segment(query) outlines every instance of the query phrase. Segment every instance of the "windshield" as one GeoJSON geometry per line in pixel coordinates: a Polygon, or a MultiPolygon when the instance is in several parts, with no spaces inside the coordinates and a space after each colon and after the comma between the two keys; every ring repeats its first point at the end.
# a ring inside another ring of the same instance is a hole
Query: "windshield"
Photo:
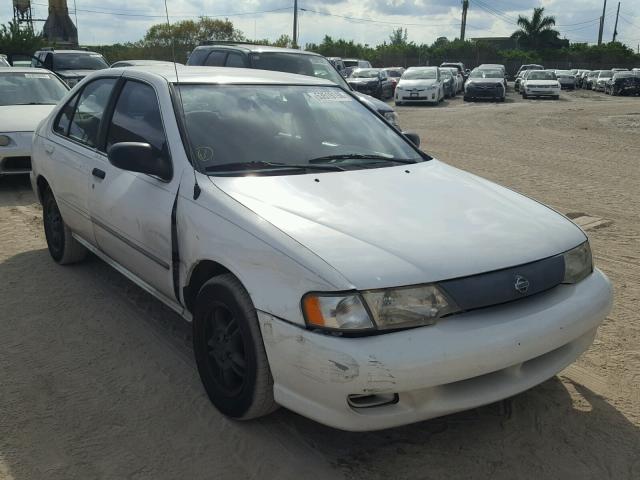
{"type": "Polygon", "coordinates": [[[445,77],[446,78],[451,78],[453,77],[453,73],[448,69],[444,68],[445,69],[440,69],[441,76],[445,77]]]}
{"type": "Polygon", "coordinates": [[[53,75],[49,73],[20,73],[6,72],[2,71],[0,74],[0,106],[17,105],[25,105],[42,104],[55,105],[67,93],[67,89],[63,82],[53,75]]]}
{"type": "Polygon", "coordinates": [[[459,65],[447,63],[444,63],[440,66],[443,67],[448,67],[455,68],[457,72],[462,72],[462,68],[459,65]]]}
{"type": "Polygon", "coordinates": [[[377,78],[379,74],[379,70],[375,69],[357,69],[352,72],[350,76],[352,78],[377,78]]]}
{"type": "Polygon", "coordinates": [[[475,70],[470,73],[470,78],[499,78],[503,80],[504,76],[501,70],[493,69],[483,69],[481,70],[475,70]]]}
{"type": "Polygon", "coordinates": [[[402,72],[397,70],[387,70],[387,73],[389,77],[399,78],[402,74],[402,72]]]}
{"type": "Polygon", "coordinates": [[[265,70],[286,72],[321,78],[329,80],[341,86],[346,89],[351,89],[344,79],[329,62],[325,57],[313,55],[277,52],[257,52],[250,55],[251,63],[252,68],[265,70]]]}
{"type": "Polygon", "coordinates": [[[527,78],[529,80],[556,80],[556,76],[554,72],[550,71],[531,71],[527,78]]]}
{"type": "Polygon", "coordinates": [[[213,175],[246,175],[250,173],[293,174],[292,168],[300,168],[299,174],[307,170],[337,170],[389,166],[423,160],[421,156],[384,121],[371,113],[358,101],[338,87],[329,86],[181,85],[180,90],[183,101],[189,141],[201,167],[213,175]]]}
{"type": "Polygon", "coordinates": [[[80,53],[76,54],[64,53],[54,55],[53,60],[53,70],[97,70],[109,68],[109,66],[103,57],[98,54],[80,53]]]}
{"type": "Polygon", "coordinates": [[[574,74],[570,71],[565,71],[559,70],[555,72],[557,74],[555,75],[566,76],[573,76],[574,74]]]}
{"type": "Polygon", "coordinates": [[[598,78],[611,78],[613,74],[613,72],[609,70],[610,71],[600,71],[598,78]]]}
{"type": "Polygon", "coordinates": [[[409,69],[403,74],[402,79],[410,80],[417,79],[437,79],[437,70],[434,68],[427,68],[425,69],[409,69]]]}
{"type": "Polygon", "coordinates": [[[357,67],[358,65],[358,60],[347,60],[343,59],[343,62],[346,67],[357,67]]]}

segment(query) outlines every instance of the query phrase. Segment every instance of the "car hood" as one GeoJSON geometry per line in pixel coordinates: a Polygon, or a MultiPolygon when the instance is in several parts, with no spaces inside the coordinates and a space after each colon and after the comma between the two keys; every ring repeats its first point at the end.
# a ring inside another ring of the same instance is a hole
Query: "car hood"
{"type": "Polygon", "coordinates": [[[437,83],[437,80],[433,79],[419,79],[409,80],[401,79],[399,83],[398,82],[398,87],[405,89],[420,88],[424,88],[424,87],[433,85],[437,83]]]}
{"type": "Polygon", "coordinates": [[[379,79],[373,78],[349,78],[348,77],[347,82],[351,84],[368,83],[377,83],[379,79]]]}
{"type": "Polygon", "coordinates": [[[14,105],[10,106],[0,106],[0,132],[29,132],[34,131],[38,125],[53,109],[56,105],[14,105]]]}
{"type": "Polygon", "coordinates": [[[83,78],[95,72],[97,70],[62,70],[55,73],[62,78],[83,78]]]}
{"type": "Polygon", "coordinates": [[[505,188],[435,160],[414,165],[331,173],[261,177],[211,177],[212,182],[233,198],[313,252],[342,274],[355,288],[366,289],[423,283],[472,275],[527,263],[564,252],[586,241],[583,232],[564,217],[539,203],[505,188]]]}
{"type": "Polygon", "coordinates": [[[382,113],[386,112],[393,111],[393,108],[386,103],[369,95],[353,90],[352,93],[361,101],[366,104],[371,108],[377,111],[382,113]]]}
{"type": "Polygon", "coordinates": [[[526,80],[526,84],[529,86],[533,86],[548,85],[557,86],[558,82],[555,80],[526,80]]]}
{"type": "Polygon", "coordinates": [[[467,85],[480,84],[502,84],[504,83],[504,79],[498,78],[480,78],[474,79],[476,78],[466,81],[467,85]]]}

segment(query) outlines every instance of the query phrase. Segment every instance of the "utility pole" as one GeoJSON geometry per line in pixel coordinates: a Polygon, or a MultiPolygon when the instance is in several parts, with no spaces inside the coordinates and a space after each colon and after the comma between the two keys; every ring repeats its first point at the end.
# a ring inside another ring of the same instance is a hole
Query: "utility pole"
{"type": "Polygon", "coordinates": [[[606,13],[606,8],[607,0],[604,0],[603,13],[600,19],[600,25],[598,39],[598,45],[602,45],[602,38],[603,34],[604,24],[606,13]]]}
{"type": "Polygon", "coordinates": [[[465,37],[466,24],[467,18],[467,12],[469,4],[469,0],[462,0],[462,18],[461,27],[460,40],[464,41],[465,37]]]}
{"type": "Polygon", "coordinates": [[[617,30],[618,21],[620,8],[620,3],[622,2],[618,2],[618,4],[616,18],[614,29],[612,42],[615,42],[618,33],[617,30]]]}
{"type": "Polygon", "coordinates": [[[298,40],[297,42],[298,32],[298,4],[297,0],[294,0],[294,6],[293,27],[293,48],[297,48],[298,40]]]}

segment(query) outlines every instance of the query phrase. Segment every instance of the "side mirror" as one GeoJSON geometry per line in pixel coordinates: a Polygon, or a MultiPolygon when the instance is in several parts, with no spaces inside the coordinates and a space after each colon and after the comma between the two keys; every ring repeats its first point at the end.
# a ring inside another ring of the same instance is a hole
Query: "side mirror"
{"type": "Polygon", "coordinates": [[[148,143],[132,142],[123,142],[112,145],[108,152],[108,158],[111,164],[123,170],[137,172],[155,176],[166,181],[170,180],[173,174],[170,162],[160,156],[156,155],[152,146],[148,143]]]}
{"type": "Polygon", "coordinates": [[[411,132],[402,132],[405,137],[412,143],[417,147],[419,148],[420,146],[421,141],[419,135],[415,133],[411,132]]]}

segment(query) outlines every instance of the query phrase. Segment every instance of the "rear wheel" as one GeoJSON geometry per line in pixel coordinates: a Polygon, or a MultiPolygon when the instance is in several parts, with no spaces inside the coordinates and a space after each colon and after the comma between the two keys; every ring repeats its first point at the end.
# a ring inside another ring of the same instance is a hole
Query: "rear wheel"
{"type": "Polygon", "coordinates": [[[230,274],[225,274],[214,278],[205,283],[197,295],[193,325],[193,337],[195,357],[202,382],[211,401],[219,411],[232,418],[244,420],[255,418],[269,414],[278,408],[273,397],[273,382],[258,322],[256,310],[248,294],[237,278],[230,274]]]}
{"type": "Polygon", "coordinates": [[[47,188],[43,195],[43,222],[48,249],[51,256],[60,265],[76,263],[81,261],[87,256],[87,249],[73,237],[70,228],[65,224],[54,196],[50,188],[47,188]]]}

